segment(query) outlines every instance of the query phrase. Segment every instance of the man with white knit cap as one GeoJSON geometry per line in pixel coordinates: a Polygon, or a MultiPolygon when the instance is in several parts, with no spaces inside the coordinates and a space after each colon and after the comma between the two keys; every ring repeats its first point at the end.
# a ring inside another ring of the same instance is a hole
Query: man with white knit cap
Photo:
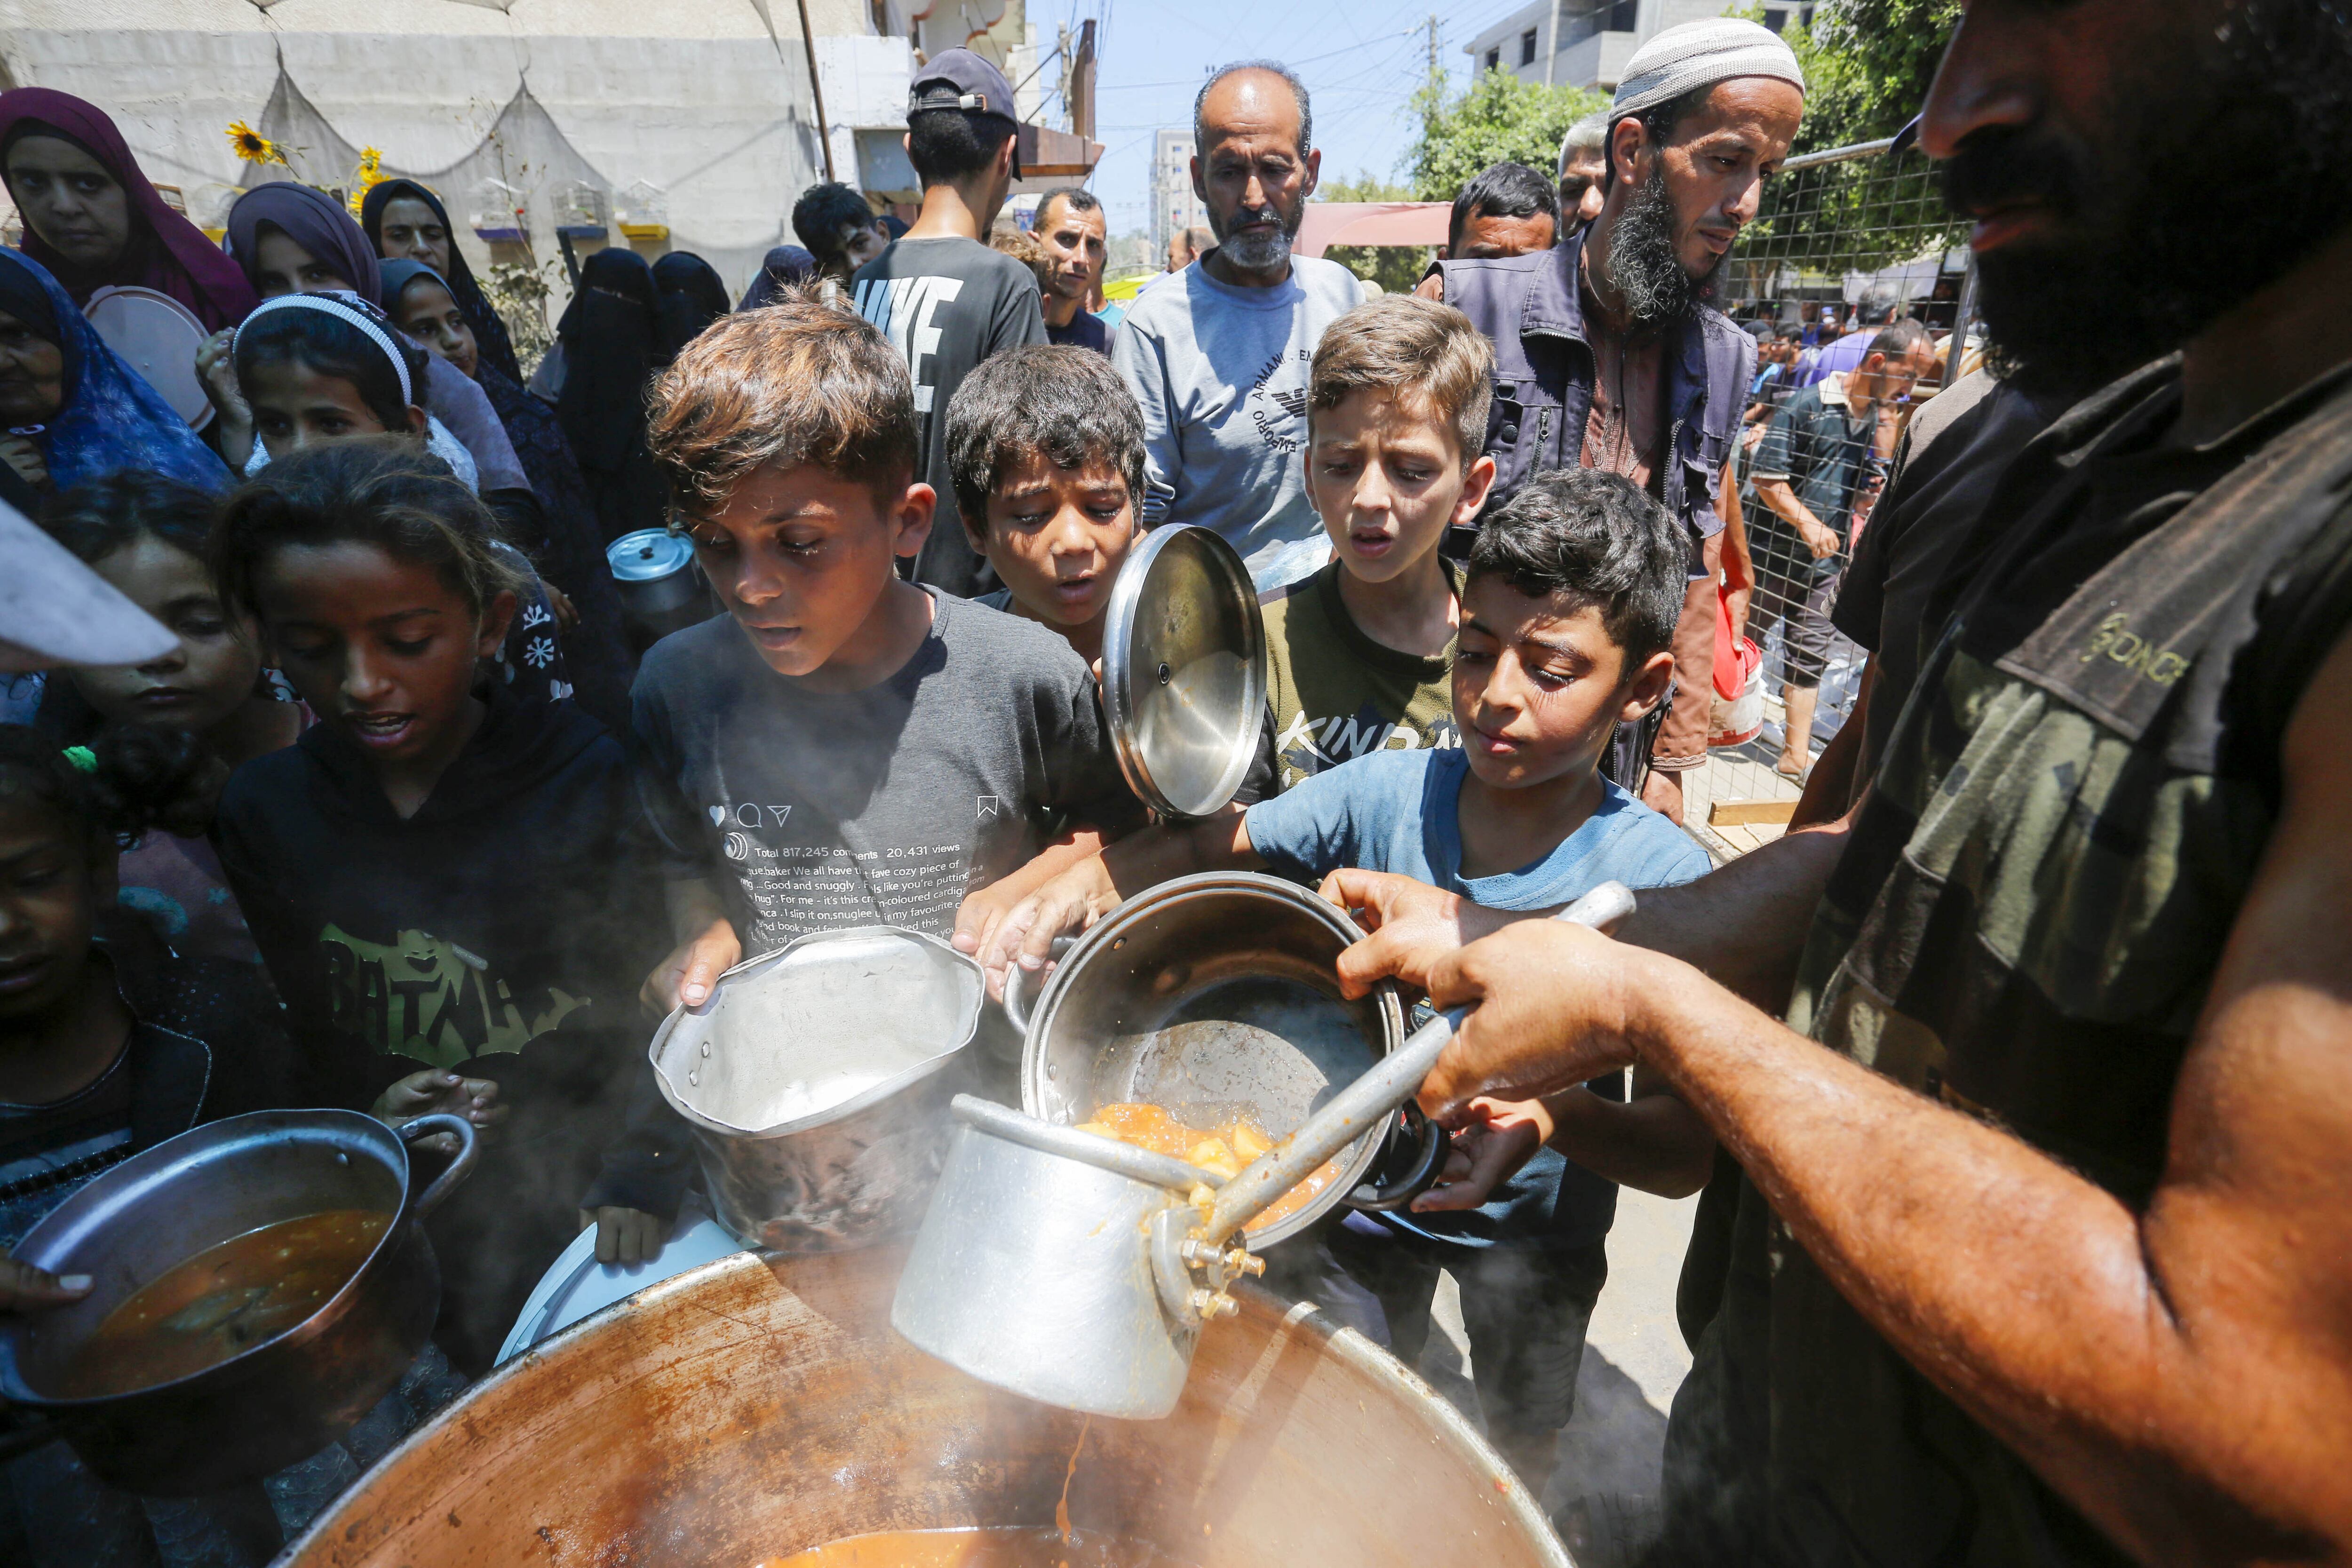
{"type": "MultiPolygon", "coordinates": [[[[1549,252],[1515,258],[1444,263],[1421,291],[1463,309],[1496,344],[1495,394],[1486,449],[1498,465],[1487,516],[1535,473],[1580,464],[1621,473],[1643,485],[1686,525],[1692,546],[1692,580],[1676,640],[1675,700],[1647,756],[1643,802],[1681,820],[1681,773],[1704,764],[1711,696],[1715,594],[1725,515],[1738,505],[1729,468],[1756,353],[1754,340],[1713,308],[1716,276],[1740,230],[1758,212],[1761,180],[1784,160],[1803,112],[1804,79],[1795,56],[1778,36],[1753,22],[1722,17],[1666,28],[1629,59],[1607,116],[1600,215],[1549,252]]],[[[1610,770],[1630,788],[1644,763],[1636,751],[1610,770]]],[[[1745,553],[1735,550],[1734,574],[1746,577],[1745,553]]]]}

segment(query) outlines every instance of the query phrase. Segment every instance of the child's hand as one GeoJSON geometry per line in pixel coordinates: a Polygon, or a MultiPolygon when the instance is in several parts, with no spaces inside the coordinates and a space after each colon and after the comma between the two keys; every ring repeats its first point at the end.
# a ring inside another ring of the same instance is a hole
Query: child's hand
{"type": "Polygon", "coordinates": [[[1051,950],[1055,938],[1082,931],[1120,902],[1120,897],[1100,857],[1089,857],[1048,881],[1003,917],[987,946],[979,953],[992,997],[1002,1001],[1006,973],[1016,963],[1034,982],[1052,971],[1051,950]]]}
{"type": "Polygon", "coordinates": [[[569,596],[554,584],[541,578],[541,586],[557,620],[560,633],[568,633],[577,628],[581,620],[580,613],[569,596]]]}
{"type": "Polygon", "coordinates": [[[740,961],[741,946],[731,922],[720,919],[678,944],[651,973],[641,990],[641,1001],[663,1017],[678,1006],[698,1006],[709,998],[719,975],[740,961]]]}
{"type": "Polygon", "coordinates": [[[1007,898],[1003,891],[1006,884],[1000,883],[968,893],[959,907],[950,943],[958,952],[977,957],[989,953],[1003,921],[1020,900],[1007,898]]]}
{"type": "MultiPolygon", "coordinates": [[[[488,1079],[467,1079],[451,1071],[430,1069],[407,1075],[383,1091],[370,1113],[394,1128],[423,1115],[446,1113],[462,1116],[485,1133],[508,1119],[511,1108],[499,1102],[499,1084],[488,1079]]],[[[453,1133],[435,1133],[418,1141],[413,1147],[444,1154],[456,1154],[458,1145],[453,1133]]]]}
{"type": "Polygon", "coordinates": [[[593,1226],[597,1231],[595,1254],[598,1263],[629,1265],[653,1260],[667,1242],[669,1225],[656,1215],[622,1206],[606,1206],[579,1212],[582,1230],[593,1226]]]}
{"type": "Polygon", "coordinates": [[[252,414],[236,380],[233,353],[236,328],[227,328],[215,333],[200,346],[194,363],[197,376],[220,421],[220,446],[225,457],[238,468],[250,455],[252,444],[252,414]]]}
{"type": "Polygon", "coordinates": [[[93,1285],[89,1275],[57,1276],[15,1259],[4,1249],[0,1249],[0,1312],[23,1312],[71,1303],[86,1296],[93,1285]]]}
{"type": "Polygon", "coordinates": [[[1412,1201],[1412,1212],[1429,1213],[1475,1209],[1486,1202],[1496,1188],[1517,1172],[1551,1134],[1554,1121],[1541,1100],[1508,1101],[1480,1098],[1470,1102],[1469,1110],[1475,1119],[1454,1134],[1453,1147],[1436,1184],[1412,1201]]]}

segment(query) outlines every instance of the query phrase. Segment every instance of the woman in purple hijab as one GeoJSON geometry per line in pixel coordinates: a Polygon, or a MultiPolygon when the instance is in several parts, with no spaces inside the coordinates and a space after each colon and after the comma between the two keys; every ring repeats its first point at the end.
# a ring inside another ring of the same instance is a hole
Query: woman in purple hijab
{"type": "MultiPolygon", "coordinates": [[[[373,301],[382,293],[378,258],[362,229],[340,203],[319,189],[291,182],[273,182],[246,191],[228,213],[225,247],[262,299],[294,293],[352,292],[373,301]]],[[[428,367],[427,394],[431,411],[475,458],[485,499],[499,491],[531,492],[530,483],[495,411],[479,385],[437,357],[428,367]]],[[[209,341],[199,353],[198,367],[219,414],[218,437],[223,454],[234,467],[241,465],[252,444],[250,416],[236,395],[228,360],[233,332],[221,332],[209,341]]]]}

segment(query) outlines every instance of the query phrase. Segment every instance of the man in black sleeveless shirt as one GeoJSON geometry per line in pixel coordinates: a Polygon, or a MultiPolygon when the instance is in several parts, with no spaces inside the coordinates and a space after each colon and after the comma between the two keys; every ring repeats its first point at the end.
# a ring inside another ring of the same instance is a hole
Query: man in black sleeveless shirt
{"type": "Polygon", "coordinates": [[[1342,964],[1352,984],[1397,973],[1448,1004],[1485,999],[1422,1090],[1429,1111],[1456,1117],[1475,1093],[1518,1098],[1638,1062],[1697,1108],[1743,1172],[1709,1193],[1729,1222],[1720,1247],[1693,1250],[1679,1304],[1696,1357],[1669,1426],[1663,1563],[1850,1564],[2343,1561],[2352,1542],[2352,10],[2311,0],[1968,0],[1922,125],[1972,236],[1993,342],[2022,389],[2100,383],[2010,464],[1925,605],[1921,664],[1867,796],[1838,824],[1790,837],[1687,888],[1652,895],[1615,942],[1549,921],[1512,923],[1407,885],[1344,873],[1333,893],[1382,921],[1342,964]]]}

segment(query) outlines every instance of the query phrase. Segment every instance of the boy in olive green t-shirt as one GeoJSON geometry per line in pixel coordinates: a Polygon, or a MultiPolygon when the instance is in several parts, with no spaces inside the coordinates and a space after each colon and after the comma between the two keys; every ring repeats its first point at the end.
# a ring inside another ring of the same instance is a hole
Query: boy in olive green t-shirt
{"type": "Polygon", "coordinates": [[[1491,347],[1466,317],[1452,308],[1402,295],[1371,300],[1341,316],[1324,332],[1310,368],[1306,490],[1333,543],[1334,559],[1312,576],[1265,596],[1273,747],[1280,788],[1375,750],[1457,746],[1448,675],[1459,618],[1459,573],[1437,552],[1449,527],[1468,524],[1484,504],[1496,466],[1482,451],[1490,395],[1491,347]]]}

